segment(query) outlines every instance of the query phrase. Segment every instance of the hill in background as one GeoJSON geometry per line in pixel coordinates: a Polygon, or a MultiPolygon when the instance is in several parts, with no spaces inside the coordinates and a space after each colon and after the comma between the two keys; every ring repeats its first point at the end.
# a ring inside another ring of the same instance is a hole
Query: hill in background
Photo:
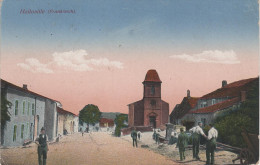
{"type": "Polygon", "coordinates": [[[104,118],[111,119],[115,120],[116,116],[120,114],[124,114],[123,113],[115,112],[102,112],[101,114],[101,118],[104,118]]]}

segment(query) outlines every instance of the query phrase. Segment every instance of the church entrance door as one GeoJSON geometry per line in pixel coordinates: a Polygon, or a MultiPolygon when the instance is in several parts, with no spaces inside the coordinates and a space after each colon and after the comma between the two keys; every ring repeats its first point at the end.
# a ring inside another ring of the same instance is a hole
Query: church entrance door
{"type": "Polygon", "coordinates": [[[149,117],[150,125],[151,126],[154,128],[156,128],[156,116],[151,116],[149,117]]]}

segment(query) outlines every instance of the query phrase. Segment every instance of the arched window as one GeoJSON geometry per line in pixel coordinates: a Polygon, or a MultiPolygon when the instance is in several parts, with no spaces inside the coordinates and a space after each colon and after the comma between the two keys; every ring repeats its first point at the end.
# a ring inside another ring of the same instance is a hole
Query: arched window
{"type": "Polygon", "coordinates": [[[154,95],[155,93],[155,87],[153,85],[151,88],[151,95],[154,95]]]}
{"type": "Polygon", "coordinates": [[[15,103],[15,116],[19,115],[18,114],[18,100],[16,100],[15,103]]]}
{"type": "Polygon", "coordinates": [[[17,127],[18,126],[14,125],[13,138],[13,142],[17,141],[16,140],[17,128],[17,127]]]}

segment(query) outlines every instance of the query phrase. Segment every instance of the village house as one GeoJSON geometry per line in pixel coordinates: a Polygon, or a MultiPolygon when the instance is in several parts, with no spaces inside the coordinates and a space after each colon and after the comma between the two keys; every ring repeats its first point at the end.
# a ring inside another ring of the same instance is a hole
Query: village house
{"type": "Polygon", "coordinates": [[[64,108],[58,107],[57,106],[58,118],[58,135],[71,134],[77,132],[78,132],[78,116],[74,114],[73,113],[63,109],[64,108]]]}
{"type": "Polygon", "coordinates": [[[100,118],[99,122],[100,130],[101,131],[109,131],[113,132],[115,130],[115,126],[114,121],[113,119],[104,118],[100,118]]]}
{"type": "Polygon", "coordinates": [[[173,110],[170,115],[170,123],[177,125],[181,125],[182,124],[180,119],[191,110],[194,109],[196,109],[196,106],[199,99],[199,97],[191,97],[190,94],[190,90],[187,90],[187,96],[183,98],[182,102],[179,104],[177,104],[173,110]]]}
{"type": "Polygon", "coordinates": [[[143,82],[144,90],[143,99],[128,105],[129,106],[128,121],[129,127],[140,126],[150,126],[154,128],[158,128],[162,125],[164,125],[168,123],[169,117],[169,104],[161,99],[161,83],[162,83],[156,70],[149,70],[147,73],[143,82]]]}
{"type": "Polygon", "coordinates": [[[23,88],[1,79],[1,92],[8,101],[12,103],[12,107],[9,109],[10,117],[10,121],[7,121],[5,127],[1,132],[1,144],[4,146],[18,146],[22,145],[25,141],[34,141],[39,134],[42,127],[45,127],[47,135],[48,135],[50,140],[52,140],[56,137],[56,133],[57,125],[56,120],[57,114],[56,109],[57,105],[55,100],[46,97],[31,91],[27,87],[27,85],[23,85],[23,88]]]}
{"type": "MultiPolygon", "coordinates": [[[[185,111],[185,114],[181,115],[180,116],[176,115],[175,120],[178,120],[178,123],[184,124],[184,125],[188,123],[188,125],[196,123],[200,121],[205,125],[207,125],[214,122],[214,120],[218,117],[223,116],[228,112],[226,111],[234,110],[238,109],[240,107],[241,103],[245,101],[247,92],[251,89],[252,85],[252,84],[256,83],[259,84],[259,77],[255,78],[246,79],[227,84],[227,81],[223,80],[222,83],[222,87],[218,89],[199,98],[197,102],[195,107],[185,111]]],[[[180,113],[179,111],[182,111],[182,109],[177,108],[173,110],[172,115],[180,113]]]]}

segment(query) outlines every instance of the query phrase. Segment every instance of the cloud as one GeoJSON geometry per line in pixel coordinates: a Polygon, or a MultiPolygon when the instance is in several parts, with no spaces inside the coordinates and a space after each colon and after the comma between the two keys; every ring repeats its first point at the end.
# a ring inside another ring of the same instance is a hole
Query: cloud
{"type": "Polygon", "coordinates": [[[25,63],[19,63],[16,65],[26,70],[36,73],[46,73],[48,74],[53,73],[53,70],[48,68],[48,64],[42,64],[38,59],[34,58],[29,58],[25,60],[25,63]]]}
{"type": "Polygon", "coordinates": [[[101,66],[114,67],[119,69],[123,69],[123,63],[118,61],[110,61],[106,58],[100,58],[98,59],[91,59],[87,62],[89,63],[96,66],[101,66]]]}
{"type": "Polygon", "coordinates": [[[123,63],[119,61],[111,61],[106,58],[93,59],[87,59],[88,54],[87,53],[85,50],[75,50],[77,51],[72,51],[59,53],[55,52],[53,55],[53,62],[60,66],[68,68],[70,68],[75,71],[89,71],[94,70],[94,67],[103,67],[101,66],[109,67],[113,67],[119,69],[123,69],[123,63]]]}
{"type": "Polygon", "coordinates": [[[86,51],[81,49],[79,50],[64,52],[54,52],[52,55],[52,59],[49,63],[45,64],[41,63],[38,59],[34,58],[29,58],[25,60],[25,63],[22,63],[16,64],[20,67],[26,70],[37,73],[54,73],[52,69],[47,68],[50,66],[54,66],[65,69],[69,70],[78,71],[92,71],[98,68],[99,67],[112,67],[118,69],[123,69],[123,63],[119,61],[110,61],[110,60],[106,58],[102,58],[94,59],[96,58],[87,59],[88,55],[86,51]]]}
{"type": "Polygon", "coordinates": [[[194,54],[190,55],[186,54],[174,55],[170,56],[170,58],[180,59],[186,61],[196,63],[210,63],[227,64],[239,64],[240,62],[237,57],[237,54],[232,50],[225,51],[215,50],[207,50],[198,54],[194,54]]]}
{"type": "Polygon", "coordinates": [[[62,67],[76,71],[89,71],[93,70],[93,68],[89,66],[86,59],[84,58],[88,55],[87,54],[85,50],[77,50],[75,51],[63,52],[59,53],[57,52],[53,53],[53,63],[54,63],[58,66],[62,67]]]}

